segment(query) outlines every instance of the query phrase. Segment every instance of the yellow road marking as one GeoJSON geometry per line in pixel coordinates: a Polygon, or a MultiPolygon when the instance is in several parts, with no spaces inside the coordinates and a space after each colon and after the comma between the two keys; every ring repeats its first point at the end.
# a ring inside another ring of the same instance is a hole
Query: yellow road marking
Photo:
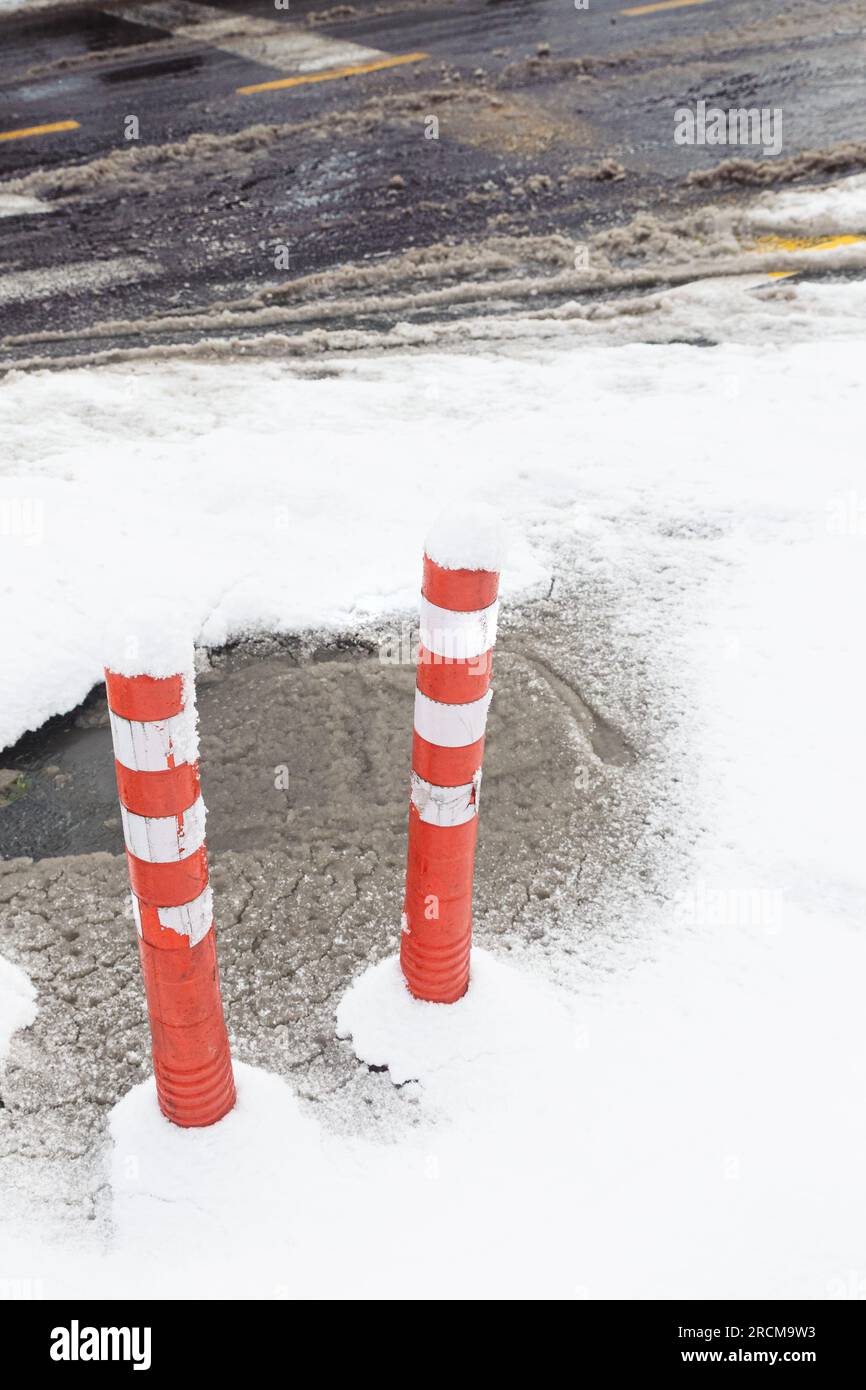
{"type": "MultiPolygon", "coordinates": [[[[866,235],[843,234],[834,236],[798,237],[787,238],[771,235],[758,238],[754,244],[754,249],[763,249],[793,252],[806,251],[821,251],[866,242],[866,235]]],[[[767,272],[768,278],[786,278],[799,273],[795,269],[776,272],[767,272]]]]}
{"type": "Polygon", "coordinates": [[[795,252],[805,250],[822,250],[833,249],[839,246],[861,243],[866,241],[866,236],[850,234],[823,236],[785,238],[773,235],[765,236],[757,239],[755,246],[795,252]]]}
{"type": "Polygon", "coordinates": [[[359,65],[309,73],[242,87],[236,89],[238,94],[251,94],[364,74],[405,64],[421,61],[429,56],[421,51],[402,55],[389,57],[359,65]]]}
{"type": "Polygon", "coordinates": [[[16,139],[80,128],[80,123],[74,120],[69,120],[60,122],[13,130],[0,133],[0,141],[16,139]]]}
{"type": "Polygon", "coordinates": [[[658,0],[658,2],[624,9],[621,13],[631,16],[639,16],[652,13],[676,9],[707,3],[709,0],[658,0]]]}

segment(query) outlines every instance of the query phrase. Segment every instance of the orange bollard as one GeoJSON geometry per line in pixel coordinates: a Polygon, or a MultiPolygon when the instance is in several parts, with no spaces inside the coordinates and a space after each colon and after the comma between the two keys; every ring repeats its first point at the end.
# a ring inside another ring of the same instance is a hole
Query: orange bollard
{"type": "Polygon", "coordinates": [[[406,885],[400,955],[402,969],[411,992],[420,999],[443,1003],[456,1002],[468,988],[472,925],[472,893],[479,795],[496,626],[499,573],[493,570],[445,568],[425,553],[414,725],[406,885]]]}
{"type": "Polygon", "coordinates": [[[121,811],[152,1040],[154,1070],[160,1111],[182,1128],[212,1125],[235,1106],[236,1093],[219,986],[211,890],[209,886],[205,836],[205,809],[201,796],[197,755],[195,697],[193,675],[156,678],[146,675],[125,676],[106,669],[105,675],[121,811]]]}

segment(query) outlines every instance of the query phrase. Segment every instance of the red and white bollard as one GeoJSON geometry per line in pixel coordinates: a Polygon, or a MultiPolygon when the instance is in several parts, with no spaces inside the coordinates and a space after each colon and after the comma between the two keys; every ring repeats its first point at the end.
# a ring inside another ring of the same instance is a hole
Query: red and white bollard
{"type": "Polygon", "coordinates": [[[400,961],[409,989],[417,998],[448,1004],[461,998],[468,988],[472,926],[472,892],[479,795],[497,618],[498,569],[446,568],[425,552],[415,707],[407,870],[400,961]]]}
{"type": "Polygon", "coordinates": [[[193,1128],[213,1124],[234,1107],[236,1093],[219,986],[212,902],[205,842],[205,810],[201,795],[197,754],[195,696],[192,674],[156,678],[146,675],[124,675],[105,669],[118,789],[151,1031],[158,1102],[163,1114],[177,1125],[193,1128]]]}

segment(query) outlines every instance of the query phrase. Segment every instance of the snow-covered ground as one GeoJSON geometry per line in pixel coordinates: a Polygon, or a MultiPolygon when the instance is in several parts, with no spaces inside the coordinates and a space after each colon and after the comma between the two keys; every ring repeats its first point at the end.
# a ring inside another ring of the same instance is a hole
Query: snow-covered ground
{"type": "MultiPolygon", "coordinates": [[[[692,848],[667,902],[647,898],[640,923],[609,919],[609,946],[540,966],[528,947],[507,965],[479,954],[469,996],[450,1011],[412,1003],[388,962],[354,985],[336,1023],[366,1062],[388,1062],[419,1098],[419,1124],[391,1143],[336,1136],[275,1077],[240,1067],[238,1111],[210,1132],[178,1132],[157,1114],[150,1082],[119,1101],[113,1123],[114,1242],[110,1249],[47,1245],[36,1218],[5,1233],[7,1268],[42,1280],[47,1293],[423,1296],[851,1296],[863,1288],[866,1214],[860,1195],[865,1156],[863,995],[866,892],[859,807],[864,752],[862,606],[866,568],[866,493],[861,482],[866,333],[853,336],[851,303],[862,303],[863,282],[788,282],[792,343],[762,309],[742,288],[706,286],[684,297],[696,338],[711,323],[718,348],[526,340],[518,354],[368,358],[313,380],[276,365],[158,366],[8,378],[0,387],[5,572],[1,592],[10,669],[3,682],[1,742],[76,703],[97,678],[108,640],[133,639],[152,602],[205,644],[249,628],[341,627],[415,603],[424,524],[449,499],[497,502],[512,537],[507,594],[542,586],[566,546],[620,594],[624,630],[663,667],[678,696],[670,777],[687,788],[692,848]],[[680,540],[675,567],[662,558],[660,535],[680,540]],[[669,603],[649,602],[663,575],[670,577],[669,603]]],[[[829,194],[784,194],[785,230],[802,208],[804,232],[863,229],[858,180],[829,194]]],[[[19,975],[0,976],[0,1038],[26,1024],[32,1005],[19,975]]]]}

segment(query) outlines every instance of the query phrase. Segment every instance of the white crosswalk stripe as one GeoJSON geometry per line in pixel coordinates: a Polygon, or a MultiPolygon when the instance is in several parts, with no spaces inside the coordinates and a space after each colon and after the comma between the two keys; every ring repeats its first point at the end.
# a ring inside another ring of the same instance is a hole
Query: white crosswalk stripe
{"type": "Polygon", "coordinates": [[[280,18],[282,12],[274,10],[275,19],[263,19],[242,15],[231,15],[215,7],[182,0],[159,0],[153,4],[141,3],[122,6],[105,12],[133,23],[167,30],[176,38],[200,42],[287,74],[298,74],[361,64],[383,57],[382,51],[318,33],[280,18]]]}

